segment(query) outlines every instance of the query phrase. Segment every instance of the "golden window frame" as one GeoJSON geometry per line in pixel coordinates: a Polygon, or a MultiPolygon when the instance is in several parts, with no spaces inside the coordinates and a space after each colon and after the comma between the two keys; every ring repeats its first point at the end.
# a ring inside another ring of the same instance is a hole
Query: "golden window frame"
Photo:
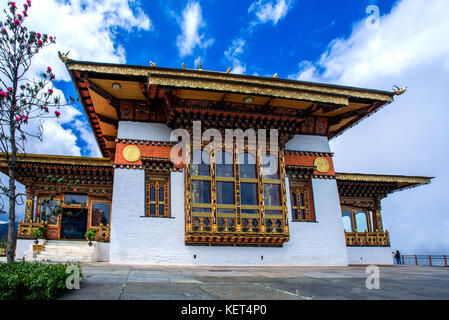
{"type": "Polygon", "coordinates": [[[292,222],[316,222],[316,218],[315,214],[314,205],[313,192],[310,179],[304,180],[299,180],[291,179],[290,182],[290,194],[291,200],[292,218],[292,222]],[[304,218],[301,218],[301,210],[304,210],[304,218]],[[300,198],[301,194],[303,198],[303,205],[301,205],[300,198]],[[291,198],[294,197],[295,201],[291,198]]]}
{"type": "Polygon", "coordinates": [[[170,174],[156,174],[146,170],[145,177],[145,216],[150,217],[171,217],[170,202],[170,174]],[[151,200],[151,187],[154,187],[155,196],[154,200],[151,200]],[[162,200],[159,198],[160,194],[160,188],[163,188],[164,195],[162,200]],[[160,205],[164,205],[164,211],[161,215],[159,211],[160,205]],[[154,205],[155,209],[154,214],[151,214],[151,205],[154,205]]]}

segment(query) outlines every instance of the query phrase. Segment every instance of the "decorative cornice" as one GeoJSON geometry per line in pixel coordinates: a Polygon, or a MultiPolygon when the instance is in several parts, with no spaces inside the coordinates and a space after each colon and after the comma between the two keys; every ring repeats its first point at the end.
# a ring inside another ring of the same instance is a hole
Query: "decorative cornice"
{"type": "Polygon", "coordinates": [[[334,155],[334,153],[326,152],[321,152],[307,151],[303,151],[291,150],[285,149],[284,152],[284,154],[293,155],[303,155],[308,156],[327,157],[333,157],[334,155]]]}
{"type": "Polygon", "coordinates": [[[336,173],[337,180],[342,181],[348,181],[371,182],[385,182],[396,183],[417,184],[429,184],[433,178],[433,177],[408,176],[386,175],[363,174],[351,173],[336,173]]]}
{"type": "MultiPolygon", "coordinates": [[[[387,101],[393,101],[393,93],[384,91],[334,85],[314,83],[294,80],[252,76],[231,74],[223,72],[217,72],[181,69],[177,69],[153,67],[100,63],[86,62],[69,60],[66,65],[69,70],[83,71],[128,76],[149,77],[149,84],[184,86],[194,88],[198,87],[205,88],[200,85],[203,81],[216,83],[210,87],[212,88],[229,91],[240,90],[241,87],[243,92],[251,92],[257,94],[266,94],[276,96],[284,94],[275,92],[270,90],[266,91],[256,89],[264,87],[278,87],[282,90],[304,91],[315,92],[325,97],[329,96],[329,102],[342,101],[345,106],[349,102],[343,97],[351,97],[387,101]]],[[[305,94],[301,98],[305,97],[306,99],[312,97],[305,94]]]]}
{"type": "Polygon", "coordinates": [[[119,138],[114,141],[117,143],[123,143],[128,144],[143,145],[162,146],[174,146],[177,142],[157,141],[146,140],[128,139],[121,139],[119,138]]]}

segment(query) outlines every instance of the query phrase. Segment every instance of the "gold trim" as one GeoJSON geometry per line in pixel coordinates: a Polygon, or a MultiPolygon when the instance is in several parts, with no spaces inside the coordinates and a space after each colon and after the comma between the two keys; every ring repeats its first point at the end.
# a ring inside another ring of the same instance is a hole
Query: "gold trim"
{"type": "MultiPolygon", "coordinates": [[[[259,92],[256,88],[263,86],[276,86],[280,87],[281,91],[304,90],[308,90],[331,95],[339,95],[378,100],[393,102],[393,97],[392,93],[366,89],[334,86],[326,86],[325,84],[311,83],[281,79],[235,75],[223,72],[194,71],[181,69],[153,68],[142,66],[134,66],[115,64],[94,64],[84,63],[80,61],[73,61],[67,63],[68,70],[72,70],[121,75],[145,77],[149,76],[151,84],[164,84],[159,82],[168,78],[179,77],[190,78],[192,85],[196,82],[197,86],[202,81],[206,81],[210,83],[215,79],[214,88],[229,91],[226,88],[226,83],[222,86],[220,82],[236,82],[242,83],[242,92],[247,93],[248,86],[252,86],[255,91],[259,92]]],[[[348,104],[346,99],[345,105],[348,104]]]]}
{"type": "Polygon", "coordinates": [[[400,183],[421,184],[429,184],[433,178],[431,177],[404,176],[386,175],[363,174],[347,173],[336,173],[337,180],[346,181],[357,181],[380,182],[393,182],[400,183]]]}

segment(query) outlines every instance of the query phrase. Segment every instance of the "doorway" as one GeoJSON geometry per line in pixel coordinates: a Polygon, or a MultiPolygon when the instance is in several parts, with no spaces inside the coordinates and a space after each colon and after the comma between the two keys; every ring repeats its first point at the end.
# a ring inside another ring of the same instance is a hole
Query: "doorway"
{"type": "Polygon", "coordinates": [[[85,234],[87,230],[87,214],[88,210],[84,208],[85,209],[63,209],[62,215],[61,226],[61,239],[73,239],[78,240],[85,239],[85,234]]]}

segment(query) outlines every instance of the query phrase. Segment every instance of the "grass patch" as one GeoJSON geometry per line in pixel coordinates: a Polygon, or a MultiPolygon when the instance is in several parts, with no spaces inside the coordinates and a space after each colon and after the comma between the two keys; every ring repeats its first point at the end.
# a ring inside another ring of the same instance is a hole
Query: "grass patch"
{"type": "MultiPolygon", "coordinates": [[[[54,299],[62,295],[66,290],[66,280],[69,275],[66,271],[69,264],[52,264],[37,262],[16,261],[10,265],[4,263],[0,263],[0,300],[47,300],[54,299]]],[[[80,272],[80,280],[82,279],[81,268],[78,264],[80,272]]]]}

